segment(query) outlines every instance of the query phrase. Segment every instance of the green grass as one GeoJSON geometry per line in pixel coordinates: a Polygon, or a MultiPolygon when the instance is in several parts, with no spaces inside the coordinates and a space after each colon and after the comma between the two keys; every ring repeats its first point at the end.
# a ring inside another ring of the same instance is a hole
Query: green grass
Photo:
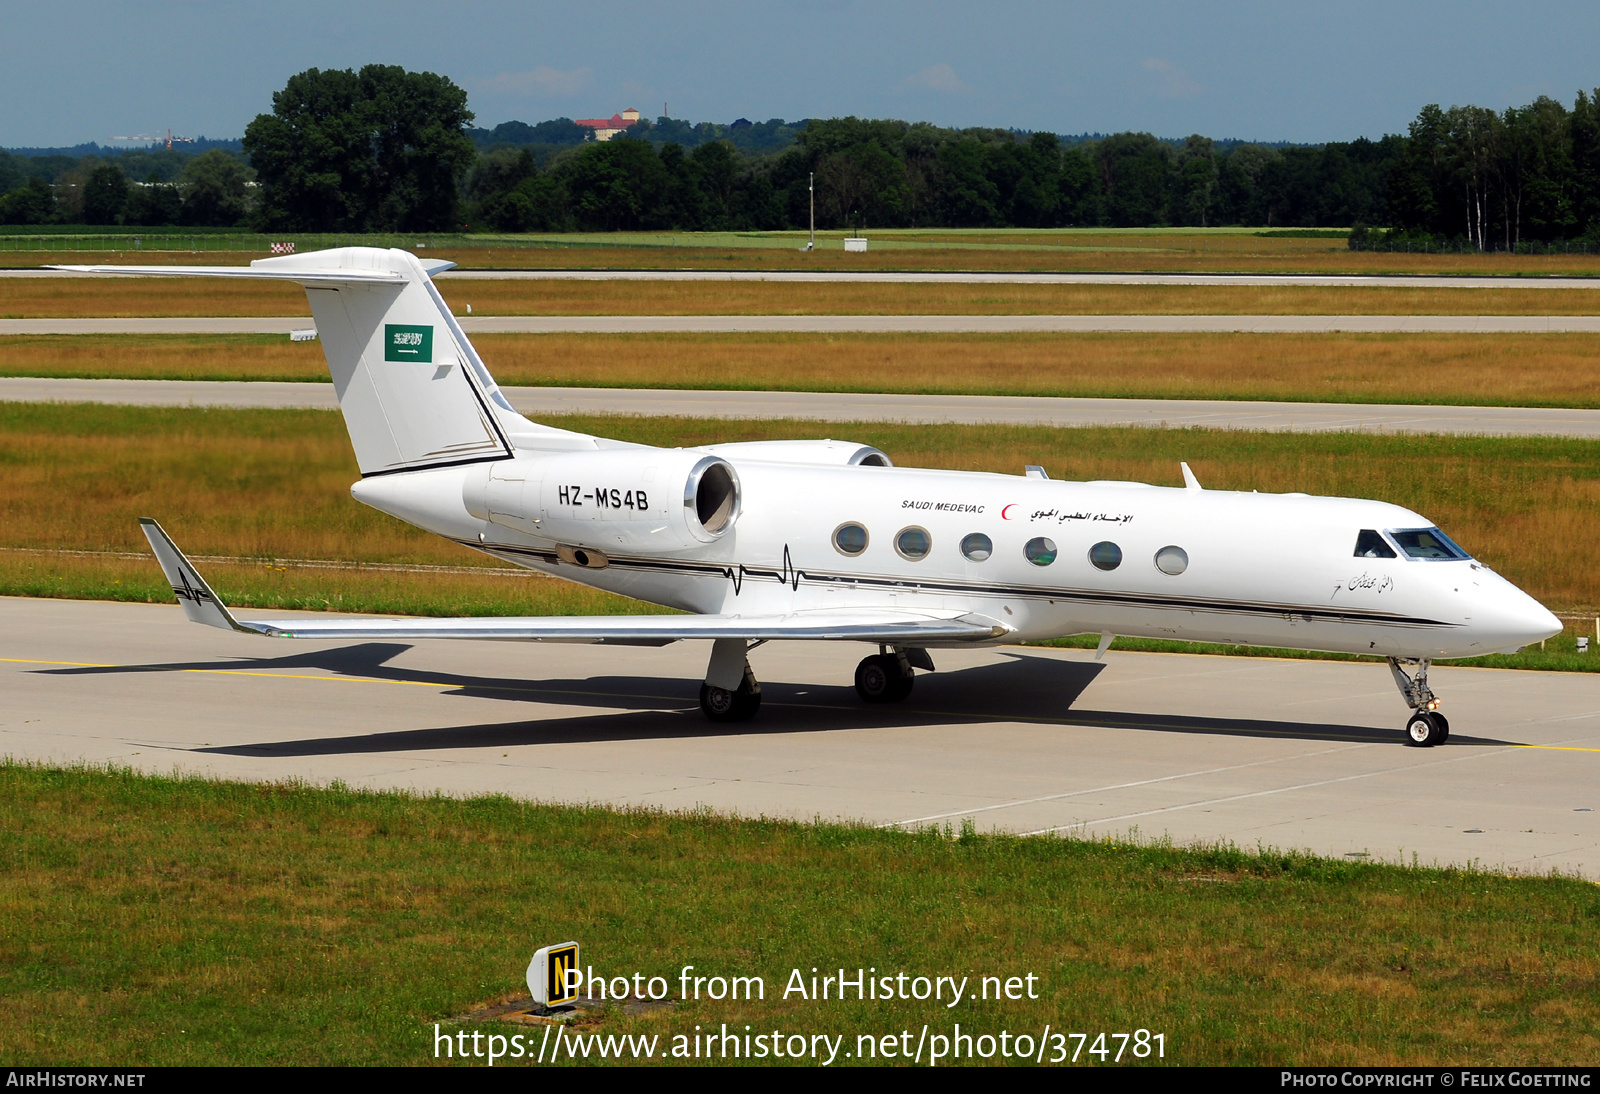
{"type": "Polygon", "coordinates": [[[433,1029],[539,1037],[540,1029],[451,1019],[518,992],[535,947],[575,937],[598,974],[663,976],[677,992],[679,970],[764,977],[766,1001],[685,1001],[671,1011],[632,1017],[609,1011],[580,1032],[674,1035],[730,1027],[854,1036],[963,1026],[966,1032],[1162,1032],[1168,1064],[1589,1064],[1600,1049],[1600,890],[1588,882],[1330,860],[1299,854],[926,831],[913,833],[750,819],[543,806],[496,798],[456,800],[2,764],[0,775],[0,1054],[10,1065],[433,1064],[433,1029]],[[947,1007],[930,1001],[814,1003],[781,996],[792,968],[930,975],[1035,975],[1038,999],[947,1007]]]}

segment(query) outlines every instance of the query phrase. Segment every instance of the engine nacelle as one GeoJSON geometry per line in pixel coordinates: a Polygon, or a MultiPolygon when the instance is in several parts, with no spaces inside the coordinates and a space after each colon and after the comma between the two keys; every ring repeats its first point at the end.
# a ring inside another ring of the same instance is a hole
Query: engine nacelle
{"type": "Polygon", "coordinates": [[[712,543],[729,533],[738,519],[741,497],[737,473],[728,461],[700,450],[657,449],[644,447],[515,458],[488,463],[468,474],[463,484],[463,502],[472,516],[574,549],[591,547],[590,551],[569,551],[580,566],[605,566],[605,552],[652,553],[681,551],[712,543]]]}
{"type": "Polygon", "coordinates": [[[738,442],[706,446],[707,451],[734,459],[749,459],[820,466],[868,466],[889,467],[894,466],[888,455],[878,448],[857,443],[831,440],[792,440],[738,442]]]}

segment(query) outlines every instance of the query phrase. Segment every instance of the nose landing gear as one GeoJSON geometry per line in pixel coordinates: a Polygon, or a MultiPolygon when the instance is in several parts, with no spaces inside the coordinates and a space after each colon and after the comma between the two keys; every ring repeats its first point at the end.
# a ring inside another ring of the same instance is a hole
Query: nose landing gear
{"type": "Polygon", "coordinates": [[[1436,709],[1440,701],[1429,686],[1427,677],[1430,659],[1405,659],[1390,656],[1387,660],[1396,684],[1405,700],[1413,709],[1413,713],[1406,723],[1405,732],[1406,743],[1418,747],[1432,747],[1443,743],[1448,739],[1450,731],[1448,719],[1436,709]],[[1416,665],[1415,676],[1407,674],[1405,667],[1416,665]]]}

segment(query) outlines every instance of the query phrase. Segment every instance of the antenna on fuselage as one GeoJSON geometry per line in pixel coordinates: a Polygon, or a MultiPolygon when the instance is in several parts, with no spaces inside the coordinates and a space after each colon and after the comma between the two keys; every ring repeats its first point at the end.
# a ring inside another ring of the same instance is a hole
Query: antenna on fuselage
{"type": "Polygon", "coordinates": [[[1181,462],[1180,465],[1186,488],[1190,490],[1198,491],[1203,489],[1198,480],[1186,462],[1181,462]]]}

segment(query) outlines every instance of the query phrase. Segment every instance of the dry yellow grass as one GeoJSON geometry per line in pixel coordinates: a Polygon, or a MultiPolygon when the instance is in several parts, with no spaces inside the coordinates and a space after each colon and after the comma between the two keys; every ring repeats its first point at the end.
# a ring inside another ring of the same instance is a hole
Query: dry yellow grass
{"type": "MultiPolygon", "coordinates": [[[[1577,334],[1525,335],[1297,335],[1287,334],[907,335],[706,334],[702,335],[482,335],[474,340],[499,382],[511,385],[727,388],[1174,398],[1248,398],[1312,401],[1427,402],[1494,405],[1600,406],[1600,340],[1577,334]]],[[[0,339],[0,375],[190,379],[327,380],[326,365],[318,343],[291,343],[282,336],[37,336],[0,339]]]]}
{"type": "Polygon", "coordinates": [[[497,379],[505,384],[758,389],[1170,398],[1197,398],[1600,406],[1600,342],[1588,335],[1363,335],[1155,334],[951,336],[865,335],[807,335],[483,335],[475,341],[497,379]]]}
{"type": "Polygon", "coordinates": [[[0,375],[19,376],[151,379],[281,380],[327,381],[328,371],[319,342],[294,343],[282,335],[171,335],[149,336],[48,335],[0,337],[0,375]]]}
{"type": "MultiPolygon", "coordinates": [[[[1031,285],[717,282],[625,282],[550,280],[444,281],[439,282],[444,298],[459,315],[470,304],[477,315],[892,314],[1427,314],[1586,315],[1600,313],[1600,289],[1473,288],[1031,285]]],[[[19,279],[7,282],[0,315],[14,318],[310,315],[304,294],[297,286],[205,280],[178,283],[162,279],[19,279]]]]}

